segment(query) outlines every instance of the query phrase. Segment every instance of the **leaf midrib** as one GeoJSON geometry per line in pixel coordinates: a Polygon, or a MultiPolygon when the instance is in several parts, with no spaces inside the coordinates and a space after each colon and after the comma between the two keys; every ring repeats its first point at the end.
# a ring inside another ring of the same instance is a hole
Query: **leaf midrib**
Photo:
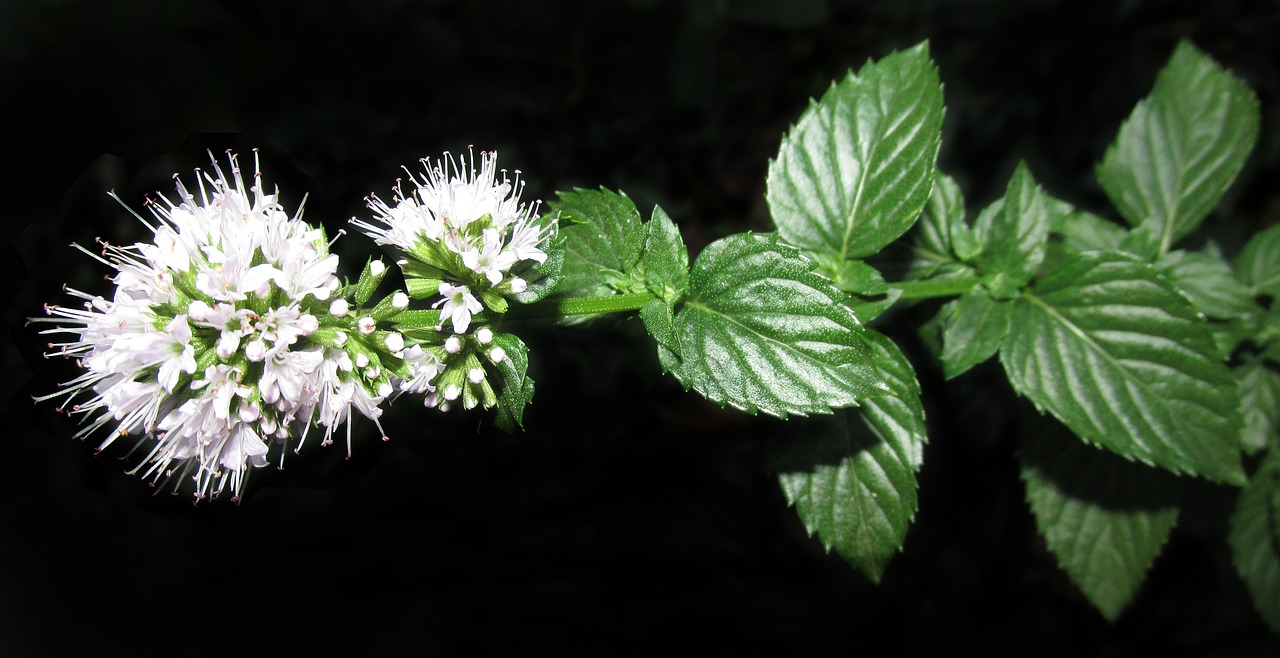
{"type": "MultiPolygon", "coordinates": [[[[1153,391],[1142,379],[1135,376],[1122,364],[1080,328],[1042,299],[1029,291],[1024,291],[1021,297],[1042,308],[1051,318],[1059,322],[1084,342],[1086,346],[1096,353],[1102,355],[1104,361],[1124,373],[1126,381],[1134,383],[1145,394],[1157,402],[1160,408],[1168,414],[1173,415],[1167,400],[1153,391]]],[[[1185,466],[1188,458],[1177,446],[1166,441],[1160,443],[1170,449],[1185,466]]],[[[1179,425],[1174,425],[1171,429],[1175,432],[1180,432],[1179,425]]],[[[1148,457],[1150,457],[1150,449],[1142,446],[1148,457]]],[[[1142,445],[1135,440],[1135,445],[1142,445]]],[[[1161,438],[1157,432],[1156,438],[1161,438]]]]}
{"type": "MultiPolygon", "coordinates": [[[[768,343],[780,346],[791,352],[796,352],[804,355],[807,360],[820,366],[823,370],[830,371],[838,369],[823,362],[817,357],[797,347],[792,343],[775,338],[761,332],[738,320],[733,316],[722,312],[700,300],[690,299],[685,301],[684,306],[702,311],[725,319],[730,323],[739,327],[751,334],[759,337],[768,343]]],[[[851,347],[851,346],[828,342],[828,344],[843,347],[851,347]]]]}

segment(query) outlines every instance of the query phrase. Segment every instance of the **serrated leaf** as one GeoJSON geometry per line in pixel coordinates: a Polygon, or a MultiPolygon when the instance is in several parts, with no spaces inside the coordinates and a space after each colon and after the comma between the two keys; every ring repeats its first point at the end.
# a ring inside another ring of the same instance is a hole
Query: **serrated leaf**
{"type": "Polygon", "coordinates": [[[1158,253],[1165,253],[1173,243],[1195,230],[1216,205],[1242,167],[1257,138],[1259,126],[1258,100],[1248,86],[1221,68],[1189,42],[1181,42],[1158,77],[1151,94],[1137,105],[1097,168],[1098,181],[1122,216],[1135,228],[1151,221],[1158,237],[1158,253]]]}
{"type": "Polygon", "coordinates": [[[635,275],[641,279],[641,286],[658,298],[642,307],[639,314],[647,330],[658,344],[659,360],[664,372],[669,372],[678,362],[679,340],[675,333],[674,316],[676,304],[682,300],[689,287],[689,266],[687,249],[677,228],[667,214],[660,208],[655,206],[650,221],[642,227],[646,236],[639,266],[635,275]]]}
{"type": "Polygon", "coordinates": [[[956,377],[991,357],[998,351],[1008,332],[1014,306],[1011,302],[993,299],[982,287],[977,287],[943,306],[943,346],[941,358],[947,380],[956,377]]]}
{"type": "Polygon", "coordinates": [[[675,332],[675,325],[674,314],[672,306],[664,301],[656,299],[645,304],[639,311],[639,315],[649,335],[654,338],[657,345],[659,361],[664,373],[670,372],[679,366],[679,337],[675,332]]]}
{"type": "Polygon", "coordinates": [[[1118,224],[1083,210],[1072,208],[1065,212],[1057,214],[1050,230],[1063,238],[1063,242],[1072,253],[1087,251],[1107,251],[1119,249],[1126,236],[1126,230],[1118,224]]]}
{"type": "Polygon", "coordinates": [[[565,239],[565,257],[557,292],[572,295],[612,294],[612,285],[634,266],[640,257],[645,234],[641,227],[641,217],[633,202],[623,194],[604,189],[589,190],[579,188],[569,192],[559,192],[557,199],[549,204],[549,209],[560,216],[560,235],[565,239]]]}
{"type": "Polygon", "coordinates": [[[776,226],[785,240],[808,251],[832,253],[838,260],[858,259],[875,254],[910,228],[929,198],[939,143],[943,108],[942,90],[936,67],[930,59],[927,42],[864,65],[861,70],[832,85],[820,101],[810,106],[782,141],[778,157],[770,163],[767,181],[767,200],[776,226]]]}
{"type": "Polygon", "coordinates": [[[565,249],[565,240],[562,236],[556,235],[543,247],[547,258],[541,263],[533,262],[532,266],[522,269],[518,274],[526,281],[527,287],[521,292],[512,294],[511,297],[522,304],[531,304],[544,298],[559,288],[562,277],[564,260],[566,256],[565,249]]]}
{"type": "Polygon", "coordinates": [[[1180,290],[1190,299],[1197,310],[1209,317],[1220,319],[1242,318],[1257,311],[1258,307],[1248,289],[1235,279],[1235,274],[1224,258],[1214,248],[1199,252],[1171,251],[1157,261],[1156,266],[1180,290]]]}
{"type": "Polygon", "coordinates": [[[866,337],[894,395],[867,399],[860,408],[839,410],[833,416],[797,423],[790,431],[788,450],[779,465],[779,481],[790,505],[794,506],[810,535],[816,535],[828,551],[834,550],[874,582],[879,582],[889,561],[900,549],[917,508],[917,487],[915,473],[921,465],[925,436],[924,413],[913,368],[889,338],[868,329],[866,337]]]}
{"type": "Polygon", "coordinates": [[[1238,381],[1244,427],[1242,442],[1244,448],[1251,454],[1268,447],[1280,451],[1280,374],[1271,368],[1261,359],[1253,359],[1233,369],[1238,381]]]}
{"type": "Polygon", "coordinates": [[[643,272],[644,284],[648,291],[670,304],[677,302],[688,290],[689,270],[688,253],[678,229],[667,214],[659,207],[655,206],[650,221],[644,225],[646,237],[640,263],[643,272]]]}
{"type": "Polygon", "coordinates": [[[975,226],[975,231],[982,245],[982,252],[977,258],[987,280],[997,276],[1006,282],[1002,287],[1011,292],[1027,283],[1044,258],[1049,228],[1052,222],[1051,211],[1060,209],[1035,181],[1025,163],[1020,163],[1008,183],[1005,194],[997,211],[982,214],[975,226]]]}
{"type": "Polygon", "coordinates": [[[843,302],[844,294],[813,270],[812,262],[774,236],[745,233],[732,235],[712,243],[695,260],[690,277],[690,293],[675,318],[675,334],[680,337],[679,366],[672,371],[686,388],[692,388],[714,402],[753,413],[760,411],[779,417],[828,412],[832,409],[854,405],[867,397],[884,394],[887,389],[875,365],[858,320],[843,302]]]}
{"type": "Polygon", "coordinates": [[[497,391],[498,402],[494,421],[497,426],[507,432],[513,432],[522,427],[523,410],[532,400],[534,393],[534,381],[527,376],[528,362],[528,347],[514,334],[501,333],[495,335],[492,344],[503,349],[506,357],[496,365],[502,379],[501,384],[497,391]]]}
{"type": "Polygon", "coordinates": [[[1177,522],[1182,481],[1169,473],[1123,460],[1115,455],[1084,444],[1068,436],[1038,431],[1036,436],[1025,439],[1019,458],[1028,502],[1041,535],[1059,563],[1083,594],[1110,621],[1115,621],[1132,600],[1177,522]]]}
{"type": "Polygon", "coordinates": [[[1080,437],[1126,457],[1168,469],[1237,485],[1244,479],[1238,442],[1242,425],[1234,377],[1216,356],[1213,336],[1192,307],[1154,268],[1123,254],[1094,252],[1074,256],[1018,299],[1008,338],[1001,348],[1001,361],[1013,388],[1043,411],[1048,410],[1080,437]]]}
{"type": "Polygon", "coordinates": [[[1239,280],[1246,285],[1255,296],[1267,295],[1274,299],[1280,298],[1280,225],[1275,225],[1254,235],[1237,257],[1235,262],[1239,280]]]}
{"type": "Polygon", "coordinates": [[[966,232],[968,239],[972,241],[971,229],[965,223],[965,209],[963,195],[956,181],[948,175],[940,173],[936,177],[934,187],[917,223],[913,243],[913,258],[905,279],[914,280],[926,278],[945,265],[959,264],[963,259],[958,257],[953,246],[953,233],[966,232]]]}
{"type": "Polygon", "coordinates": [[[1272,452],[1262,463],[1241,492],[1230,519],[1228,539],[1235,568],[1251,595],[1254,606],[1266,624],[1276,633],[1280,633],[1280,528],[1276,525],[1274,500],[1280,493],[1280,453],[1272,452]]]}

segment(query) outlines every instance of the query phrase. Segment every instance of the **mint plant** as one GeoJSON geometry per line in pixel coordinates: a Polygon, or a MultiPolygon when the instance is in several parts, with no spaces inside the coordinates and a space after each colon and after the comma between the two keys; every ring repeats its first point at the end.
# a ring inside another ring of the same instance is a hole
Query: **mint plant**
{"type": "Polygon", "coordinates": [[[351,224],[389,251],[404,288],[387,291],[385,262],[369,259],[354,281],[342,279],[324,233],[283,212],[258,175],[246,186],[233,155],[230,178],[216,167],[195,196],[180,184],[178,201],[153,204],[155,243],[105,248],[100,260],[116,271],[112,299],[72,290],[86,310],[50,306],[47,333],[73,335],[49,353],[78,359],[86,372],[45,397],[90,420],[79,438],[115,424],[104,444],[137,435],[148,453],[138,470],[201,497],[242,496],[249,472],[302,448],[312,427],[331,443],[336,427],[353,422],[353,410],[377,423],[389,399],[419,395],[426,413],[483,413],[504,430],[519,431],[535,391],[520,323],[544,318],[585,331],[604,315],[633,314],[644,325],[662,372],[709,401],[754,415],[816,417],[785,434],[776,467],[780,486],[810,534],[872,581],[880,581],[911,529],[929,425],[915,367],[879,320],[895,307],[942,301],[934,318],[921,327],[947,380],[997,358],[1012,396],[1027,399],[1053,428],[1024,436],[1018,458],[1029,512],[1063,570],[1104,617],[1114,621],[1128,606],[1175,527],[1192,481],[1240,489],[1227,538],[1237,571],[1265,622],[1280,633],[1280,310],[1280,228],[1262,230],[1232,259],[1211,241],[1192,241],[1247,160],[1259,132],[1259,104],[1249,88],[1187,42],[1180,45],[1097,165],[1097,178],[1121,223],[1074,207],[1040,185],[1027,164],[1016,167],[1001,198],[970,214],[960,184],[937,168],[945,103],[939,73],[924,43],[869,63],[834,83],[788,130],[768,168],[766,200],[776,231],[723,236],[691,258],[675,220],[657,206],[645,215],[622,190],[563,190],[545,204],[520,201],[526,179],[508,177],[491,152],[425,161],[351,224]],[[894,248],[911,253],[903,268],[889,267],[894,248]]]}

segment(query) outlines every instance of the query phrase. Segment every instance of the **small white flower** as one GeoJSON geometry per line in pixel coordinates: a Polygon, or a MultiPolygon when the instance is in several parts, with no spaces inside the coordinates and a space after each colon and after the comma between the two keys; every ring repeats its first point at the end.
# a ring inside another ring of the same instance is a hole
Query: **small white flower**
{"type": "Polygon", "coordinates": [[[370,262],[369,269],[372,276],[376,277],[380,277],[385,273],[386,267],[382,260],[378,259],[370,262]]]}
{"type": "Polygon", "coordinates": [[[403,292],[397,291],[392,295],[391,305],[398,309],[405,309],[409,304],[409,297],[403,292]]]}
{"type": "Polygon", "coordinates": [[[462,348],[462,343],[460,338],[456,335],[451,335],[446,340],[444,346],[445,351],[450,354],[458,354],[462,348]]]}
{"type": "Polygon", "coordinates": [[[158,373],[158,380],[167,392],[173,392],[181,373],[193,374],[197,366],[194,356],[194,349],[190,341],[192,336],[186,316],[178,315],[166,327],[166,334],[167,340],[161,341],[167,344],[163,347],[169,351],[169,356],[161,361],[158,373]]]}
{"type": "Polygon", "coordinates": [[[375,195],[367,200],[374,217],[369,222],[354,218],[351,222],[380,244],[387,245],[444,273],[450,293],[441,288],[446,315],[453,318],[455,332],[465,332],[470,316],[480,310],[480,300],[491,287],[520,294],[528,284],[511,272],[522,261],[546,262],[545,244],[554,231],[553,224],[538,221],[539,202],[527,206],[520,199],[524,184],[517,170],[514,180],[496,166],[496,154],[482,151],[477,158],[471,150],[457,159],[448,154],[436,161],[424,159],[425,173],[417,174],[408,170],[408,190],[398,181],[390,204],[375,195]],[[466,288],[465,298],[457,293],[458,287],[466,288]]]}
{"type": "MultiPolygon", "coordinates": [[[[195,483],[196,497],[216,496],[227,486],[238,497],[249,469],[265,465],[272,443],[284,443],[300,429],[299,448],[311,421],[324,426],[327,438],[338,424],[348,422],[351,407],[377,421],[383,396],[369,394],[357,378],[347,353],[309,340],[341,304],[324,304],[340,286],[337,255],[328,254],[322,231],[286,214],[255,168],[250,181],[244,178],[234,155],[227,174],[215,161],[212,172],[199,174],[195,194],[178,181],[176,202],[162,196],[149,204],[155,222],[142,219],[154,232],[154,243],[119,247],[103,242],[102,256],[91,255],[115,269],[111,299],[67,289],[84,307],[46,307],[49,317],[32,319],[55,325],[40,333],[68,335],[62,342],[50,343],[50,354],[73,358],[85,370],[56,392],[36,400],[59,399],[70,412],[83,414],[88,422],[75,436],[83,437],[114,421],[115,427],[100,447],[126,435],[138,435],[149,448],[141,469],[145,477],[195,483]],[[197,373],[197,355],[205,368],[197,373]],[[179,291],[177,281],[191,282],[179,291]]],[[[381,393],[389,384],[385,376],[372,384],[381,393]]],[[[346,335],[335,331],[332,343],[344,344],[346,335]]]]}
{"type": "Polygon", "coordinates": [[[336,299],[330,304],[329,309],[330,314],[334,317],[339,318],[345,317],[349,311],[349,304],[345,299],[340,298],[336,299]]]}
{"type": "Polygon", "coordinates": [[[215,349],[217,355],[223,359],[229,359],[236,353],[239,348],[240,338],[240,333],[229,331],[223,331],[215,349]]]}
{"type": "Polygon", "coordinates": [[[368,316],[360,318],[357,323],[357,328],[362,334],[369,335],[376,331],[377,325],[376,321],[371,317],[368,316]]]}
{"type": "Polygon", "coordinates": [[[204,324],[213,312],[213,310],[205,301],[197,299],[191,302],[188,308],[188,317],[193,322],[204,324]]]}
{"type": "Polygon", "coordinates": [[[495,364],[501,363],[506,357],[505,351],[501,346],[496,346],[490,350],[489,355],[490,361],[495,364]]]}
{"type": "Polygon", "coordinates": [[[485,380],[485,374],[482,368],[477,367],[469,370],[468,373],[468,378],[471,383],[478,384],[485,380]]]}
{"type": "Polygon", "coordinates": [[[247,400],[243,400],[240,404],[238,412],[238,416],[241,421],[245,423],[251,423],[257,420],[261,417],[261,411],[258,405],[247,400]]]}
{"type": "Polygon", "coordinates": [[[479,301],[471,294],[469,289],[466,285],[453,286],[447,283],[440,283],[439,292],[443,299],[433,304],[433,308],[441,307],[441,320],[446,317],[450,320],[456,333],[465,333],[470,323],[473,314],[480,312],[483,308],[479,301]]]}
{"type": "Polygon", "coordinates": [[[314,350],[292,351],[278,353],[265,361],[263,374],[258,386],[262,393],[262,400],[272,405],[284,401],[279,405],[283,410],[291,411],[310,401],[308,387],[314,387],[313,376],[323,359],[323,350],[314,350]]]}
{"type": "Polygon", "coordinates": [[[488,327],[482,327],[476,331],[475,336],[476,340],[482,345],[487,345],[492,342],[494,336],[492,330],[488,327]]]}
{"type": "Polygon", "coordinates": [[[483,231],[481,245],[469,248],[460,253],[463,264],[468,268],[477,273],[484,274],[491,284],[496,286],[503,280],[506,270],[518,261],[514,253],[504,249],[502,236],[497,229],[490,228],[483,231]]]}
{"type": "Polygon", "coordinates": [[[248,342],[245,347],[245,354],[248,359],[253,362],[261,362],[266,358],[267,348],[265,343],[259,339],[255,339],[248,342]]]}
{"type": "Polygon", "coordinates": [[[403,335],[393,332],[387,335],[384,342],[388,350],[394,353],[399,352],[404,348],[404,344],[403,335]]]}
{"type": "MultiPolygon", "coordinates": [[[[267,464],[265,456],[268,450],[267,446],[248,424],[238,424],[234,430],[230,432],[225,444],[221,446],[219,464],[235,473],[234,477],[242,477],[239,472],[250,464],[256,467],[261,467],[267,464]]],[[[238,484],[233,484],[233,489],[239,489],[238,484]]]]}
{"type": "MultiPolygon", "coordinates": [[[[434,378],[444,370],[444,365],[435,354],[422,349],[419,345],[412,345],[404,351],[404,360],[409,363],[412,373],[410,378],[399,383],[402,391],[410,393],[427,393],[430,398],[434,399],[435,387],[433,383],[434,378]]],[[[426,406],[434,406],[433,403],[426,406]]]]}
{"type": "Polygon", "coordinates": [[[532,260],[539,263],[545,262],[547,255],[540,247],[545,237],[547,230],[531,222],[525,221],[513,227],[505,252],[510,253],[510,257],[513,262],[519,260],[532,260]]]}

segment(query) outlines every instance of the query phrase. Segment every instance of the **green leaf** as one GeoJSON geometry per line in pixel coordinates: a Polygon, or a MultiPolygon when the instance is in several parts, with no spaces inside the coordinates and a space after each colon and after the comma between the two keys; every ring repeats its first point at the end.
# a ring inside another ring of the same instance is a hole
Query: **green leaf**
{"type": "Polygon", "coordinates": [[[645,237],[640,215],[633,202],[623,194],[604,189],[590,190],[577,188],[571,192],[559,192],[557,199],[549,204],[549,209],[560,214],[560,235],[565,239],[565,257],[557,292],[577,296],[614,293],[613,285],[632,269],[640,257],[645,237]]]}
{"type": "Polygon", "coordinates": [[[1280,298],[1280,225],[1275,225],[1254,235],[1246,245],[1236,259],[1236,268],[1240,281],[1247,285],[1254,296],[1268,296],[1273,299],[1280,298]]]}
{"type": "Polygon", "coordinates": [[[1058,433],[1039,432],[1023,441],[1023,450],[1019,456],[1028,502],[1041,535],[1059,563],[1080,590],[1108,621],[1115,621],[1132,600],[1179,518],[1178,499],[1183,483],[1172,474],[1127,461],[1058,433]]]}
{"type": "Polygon", "coordinates": [[[679,367],[680,339],[675,330],[675,320],[672,306],[662,300],[654,300],[645,304],[639,311],[639,315],[647,331],[657,344],[659,361],[664,373],[672,372],[679,367]]]}
{"type": "Polygon", "coordinates": [[[1190,304],[1153,267],[1124,254],[1094,252],[1073,257],[1018,299],[1009,335],[1001,349],[1001,360],[1013,388],[1043,411],[1049,411],[1083,439],[1133,459],[1181,473],[1195,474],[1236,485],[1244,480],[1238,444],[1242,425],[1235,379],[1217,357],[1212,334],[1190,304]]]}
{"type": "Polygon", "coordinates": [[[926,278],[944,266],[961,264],[964,259],[958,255],[954,243],[965,242],[969,245],[968,251],[976,251],[976,242],[971,229],[965,222],[965,210],[963,194],[955,180],[948,175],[939,173],[928,201],[918,221],[913,243],[913,259],[905,278],[911,280],[926,278]]]}
{"type": "Polygon", "coordinates": [[[1256,610],[1273,632],[1280,633],[1280,529],[1277,525],[1275,500],[1280,494],[1280,453],[1272,451],[1263,462],[1242,491],[1230,520],[1228,539],[1236,570],[1250,592],[1256,610]]]}
{"type": "Polygon", "coordinates": [[[817,264],[819,272],[831,279],[833,284],[842,291],[867,295],[882,294],[888,292],[888,286],[882,274],[872,265],[860,260],[838,260],[827,254],[811,252],[804,254],[817,264]]]}
{"type": "Polygon", "coordinates": [[[1110,251],[1119,249],[1126,236],[1125,228],[1113,222],[1083,210],[1071,208],[1063,212],[1054,214],[1054,221],[1050,228],[1052,232],[1062,237],[1064,243],[1072,253],[1087,251],[1110,251]]]}
{"type": "Polygon", "coordinates": [[[644,249],[640,260],[645,289],[673,306],[687,292],[689,284],[689,256],[678,229],[667,214],[660,208],[655,206],[650,221],[644,225],[645,233],[644,249]]]}
{"type": "Polygon", "coordinates": [[[1154,217],[1150,217],[1137,227],[1125,234],[1120,246],[1120,250],[1138,256],[1141,260],[1153,261],[1160,257],[1162,252],[1163,229],[1159,220],[1154,217]]]}
{"type": "Polygon", "coordinates": [[[811,105],[782,141],[778,157],[770,163],[767,181],[767,199],[775,224],[785,240],[808,251],[832,253],[838,260],[862,258],[876,253],[910,228],[929,199],[940,138],[943,104],[941,83],[925,42],[909,49],[866,64],[859,72],[830,87],[820,101],[811,105]]]}
{"type": "Polygon", "coordinates": [[[760,411],[779,417],[827,412],[887,392],[857,319],[843,302],[844,294],[813,270],[813,263],[793,247],[780,243],[776,235],[735,234],[710,244],[695,261],[690,278],[690,293],[675,318],[675,333],[679,338],[679,366],[671,370],[683,385],[722,405],[728,404],[752,414],[760,411]]]}
{"type": "Polygon", "coordinates": [[[954,378],[994,355],[999,349],[1009,331],[1009,323],[1013,314],[1014,304],[1007,301],[993,299],[984,288],[977,287],[969,292],[946,304],[941,312],[944,316],[942,360],[946,379],[954,378]]]}
{"type": "Polygon", "coordinates": [[[497,426],[507,432],[513,432],[522,427],[523,409],[531,402],[534,394],[534,381],[527,376],[528,362],[528,347],[514,334],[501,333],[494,336],[492,345],[503,349],[506,357],[496,365],[502,380],[497,392],[498,402],[494,421],[497,426]]]}
{"type": "Polygon", "coordinates": [[[687,250],[676,226],[665,212],[655,206],[650,221],[642,227],[645,234],[644,248],[637,271],[633,275],[640,279],[640,285],[658,298],[642,307],[640,315],[646,329],[658,344],[660,362],[665,372],[669,372],[677,362],[675,355],[679,353],[679,340],[675,333],[674,319],[675,307],[683,298],[689,287],[689,264],[687,250]]]}
{"type": "Polygon", "coordinates": [[[845,304],[852,310],[859,321],[864,324],[872,320],[889,308],[900,298],[902,291],[897,289],[890,289],[882,274],[874,267],[864,261],[852,260],[836,261],[832,256],[810,252],[804,254],[817,264],[818,272],[831,279],[835,287],[849,294],[845,297],[845,304]]]}
{"type": "Polygon", "coordinates": [[[1221,68],[1189,42],[1181,42],[1158,77],[1151,94],[1137,105],[1097,168],[1099,182],[1122,216],[1135,228],[1151,221],[1159,238],[1158,254],[1166,252],[1174,242],[1194,231],[1217,204],[1242,167],[1257,138],[1260,122],[1258,101],[1248,86],[1221,68]]]}
{"type": "Polygon", "coordinates": [[[982,214],[974,228],[983,247],[978,260],[983,274],[990,281],[997,277],[1004,283],[998,286],[989,285],[997,295],[1005,298],[1027,283],[1044,258],[1052,210],[1060,209],[1035,181],[1025,163],[1020,163],[1011,178],[998,210],[982,214]]]}
{"type": "Polygon", "coordinates": [[[1231,267],[1215,248],[1210,248],[1200,252],[1174,251],[1167,253],[1156,262],[1156,267],[1169,278],[1171,282],[1189,298],[1198,311],[1209,317],[1220,319],[1230,319],[1243,318],[1257,311],[1258,307],[1248,289],[1237,280],[1231,267]]]}
{"type": "Polygon", "coordinates": [[[1255,358],[1235,368],[1234,372],[1237,377],[1244,421],[1243,447],[1251,454],[1268,447],[1280,451],[1280,374],[1268,366],[1264,360],[1255,358]]]}
{"type": "Polygon", "coordinates": [[[865,399],[861,408],[840,410],[833,416],[798,422],[791,428],[788,449],[779,466],[779,481],[790,505],[794,506],[810,535],[816,535],[828,551],[834,550],[873,581],[878,583],[891,557],[900,550],[917,508],[917,485],[915,475],[922,462],[923,446],[926,440],[924,413],[913,368],[893,343],[881,334],[868,330],[864,333],[893,395],[865,399]]]}

